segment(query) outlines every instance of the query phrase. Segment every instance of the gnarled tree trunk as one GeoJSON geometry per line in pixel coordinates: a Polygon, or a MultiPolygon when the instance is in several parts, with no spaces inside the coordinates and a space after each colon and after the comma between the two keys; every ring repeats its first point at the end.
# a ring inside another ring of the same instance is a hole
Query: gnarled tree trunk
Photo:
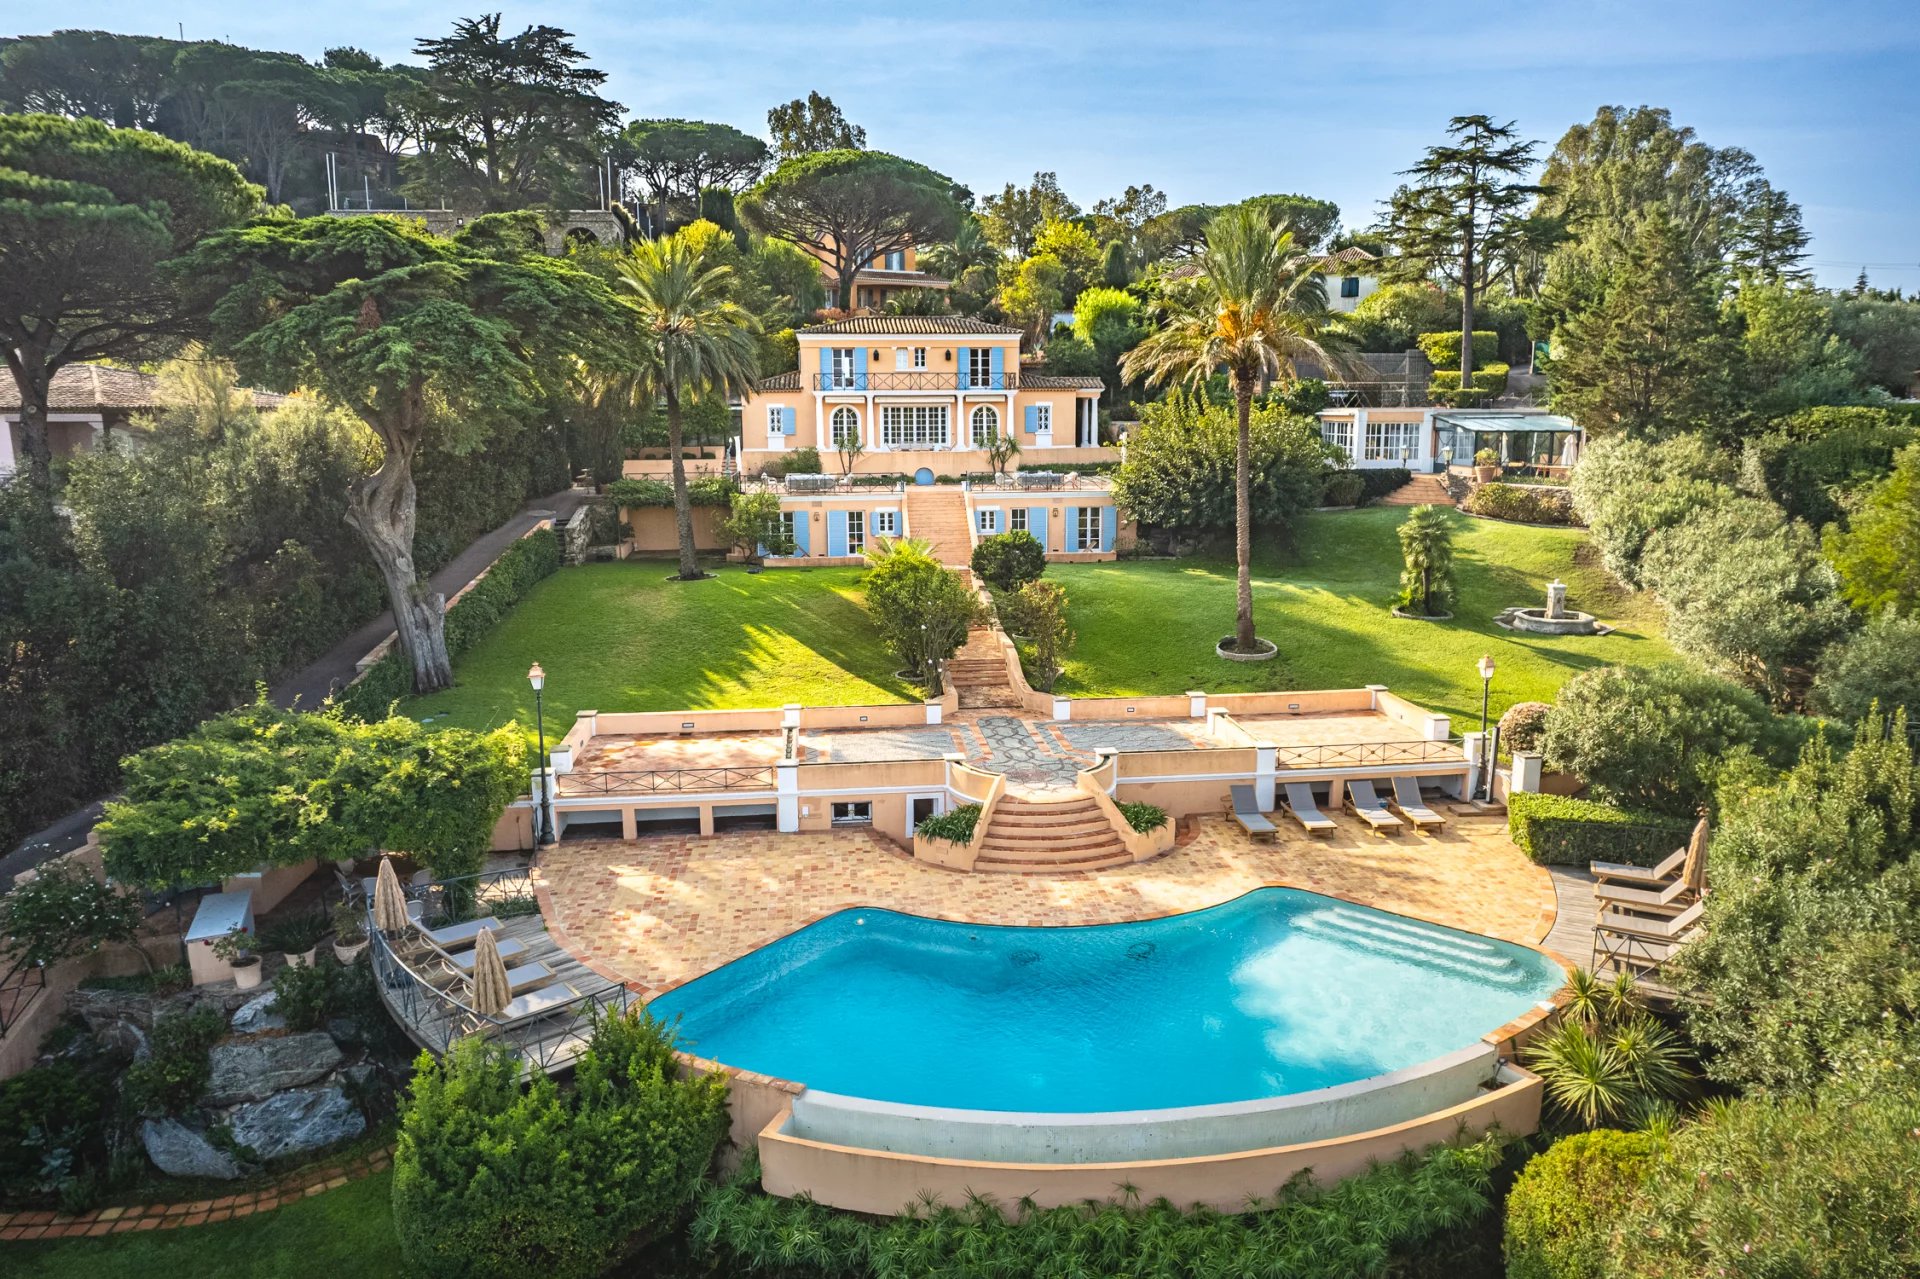
{"type": "Polygon", "coordinates": [[[690,500],[685,471],[682,411],[677,391],[669,384],[665,391],[671,465],[671,472],[679,552],[679,577],[684,580],[696,580],[702,576],[697,560],[690,500]]]}
{"type": "Polygon", "coordinates": [[[393,615],[397,640],[411,667],[415,693],[424,693],[450,687],[453,682],[444,626],[444,597],[417,576],[413,554],[416,514],[416,490],[410,469],[418,441],[423,402],[418,386],[408,393],[405,404],[394,414],[398,422],[368,420],[382,441],[386,452],[378,470],[350,485],[346,522],[358,532],[368,548],[383,581],[393,615]]]}
{"type": "Polygon", "coordinates": [[[40,491],[51,494],[51,451],[49,434],[48,405],[52,372],[49,368],[44,350],[24,347],[7,352],[9,365],[21,396],[20,427],[20,452],[16,462],[19,472],[40,491]]]}

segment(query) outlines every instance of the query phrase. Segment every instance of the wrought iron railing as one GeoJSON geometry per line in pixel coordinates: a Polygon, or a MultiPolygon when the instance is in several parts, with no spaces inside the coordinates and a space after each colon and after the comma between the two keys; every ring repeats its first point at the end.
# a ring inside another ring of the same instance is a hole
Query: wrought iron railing
{"type": "Polygon", "coordinates": [[[1424,740],[1395,742],[1331,743],[1276,748],[1276,766],[1282,768],[1352,767],[1374,764],[1395,765],[1444,761],[1455,762],[1465,761],[1464,750],[1457,738],[1441,741],[1424,740]]]}
{"type": "MultiPolygon", "coordinates": [[[[465,992],[460,981],[443,988],[431,982],[396,950],[394,940],[374,926],[370,901],[367,916],[370,959],[380,1000],[419,1045],[441,1055],[457,1040],[480,1034],[511,1044],[531,1067],[546,1073],[567,1065],[577,1054],[586,1028],[599,1015],[624,1010],[639,997],[614,982],[554,1006],[536,1019],[509,1021],[478,1012],[460,997],[465,992]]],[[[406,888],[408,898],[430,903],[423,917],[429,925],[486,912],[501,917],[524,913],[517,905],[534,900],[530,870],[517,868],[406,888]]]]}
{"type": "Polygon", "coordinates": [[[1020,383],[1017,371],[976,375],[961,371],[931,370],[873,371],[863,373],[813,373],[812,378],[813,389],[820,391],[912,391],[1001,390],[1016,389],[1020,383]]]}
{"type": "Polygon", "coordinates": [[[37,999],[44,993],[46,986],[45,968],[22,960],[14,964],[0,980],[0,1038],[4,1038],[37,999]]]}
{"type": "MultiPolygon", "coordinates": [[[[1106,491],[1112,488],[1111,475],[1098,472],[1053,472],[1037,469],[1009,471],[1001,473],[969,471],[963,477],[969,488],[976,491],[989,490],[1001,492],[1106,491]]],[[[1044,463],[1035,463],[1036,468],[1044,468],[1044,463]]]]}
{"type": "Polygon", "coordinates": [[[772,790],[775,785],[775,770],[770,767],[752,768],[721,767],[700,769],[644,770],[585,770],[559,775],[559,794],[637,795],[688,792],[749,790],[772,790]]]}

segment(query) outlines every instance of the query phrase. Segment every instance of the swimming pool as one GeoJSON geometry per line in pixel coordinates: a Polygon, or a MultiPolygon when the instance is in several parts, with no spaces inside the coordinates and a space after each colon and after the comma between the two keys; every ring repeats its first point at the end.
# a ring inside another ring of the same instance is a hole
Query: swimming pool
{"type": "Polygon", "coordinates": [[[1065,1113],[1149,1110],[1246,1101],[1332,1087],[1412,1067],[1466,1047],[1548,998],[1565,979],[1559,966],[1535,950],[1296,890],[1266,887],[1213,908],[1151,921],[1086,927],[982,927],[871,909],[842,911],[669,992],[650,1004],[655,1016],[679,1019],[683,1046],[703,1057],[846,1096],[943,1108],[1065,1113]]]}

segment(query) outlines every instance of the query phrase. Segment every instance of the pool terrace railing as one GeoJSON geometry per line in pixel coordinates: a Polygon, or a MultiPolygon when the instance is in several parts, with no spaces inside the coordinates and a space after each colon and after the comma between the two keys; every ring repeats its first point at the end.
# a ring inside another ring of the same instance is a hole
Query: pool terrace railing
{"type": "MultiPolygon", "coordinates": [[[[457,1040],[478,1034],[513,1046],[529,1069],[551,1074],[570,1065],[588,1039],[595,1017],[627,1008],[637,997],[621,985],[610,982],[558,1005],[538,1019],[510,1022],[477,1011],[455,993],[461,983],[443,987],[432,982],[397,950],[392,940],[374,926],[369,898],[366,923],[372,969],[382,1003],[415,1043],[437,1055],[444,1054],[457,1040]]],[[[421,901],[423,926],[436,926],[489,914],[501,918],[508,934],[518,931],[512,921],[538,915],[530,869],[515,868],[417,885],[404,890],[409,901],[421,901]]]]}
{"type": "Polygon", "coordinates": [[[1441,741],[1428,740],[1354,743],[1328,743],[1276,748],[1275,764],[1280,769],[1355,767],[1377,764],[1391,766],[1440,762],[1465,762],[1465,752],[1460,738],[1452,737],[1441,741]]]}
{"type": "Polygon", "coordinates": [[[769,766],[749,768],[731,767],[655,770],[576,770],[558,775],[559,794],[563,796],[584,794],[627,795],[748,790],[774,790],[776,785],[775,769],[769,766]]]}

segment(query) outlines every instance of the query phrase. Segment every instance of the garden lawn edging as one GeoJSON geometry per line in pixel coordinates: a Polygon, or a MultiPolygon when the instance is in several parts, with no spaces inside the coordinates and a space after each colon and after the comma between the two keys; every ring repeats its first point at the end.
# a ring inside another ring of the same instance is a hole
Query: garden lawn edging
{"type": "Polygon", "coordinates": [[[1652,866],[1686,842],[1691,824],[1680,819],[1629,810],[1594,801],[1537,793],[1516,793],[1508,796],[1509,832],[1514,843],[1537,865],[1583,865],[1595,860],[1652,866]]]}
{"type": "Polygon", "coordinates": [[[0,1242],[80,1237],[192,1226],[254,1215],[332,1190],[390,1167],[393,1148],[388,1146],[345,1160],[334,1160],[285,1174],[258,1190],[187,1202],[107,1207],[76,1215],[49,1211],[0,1213],[0,1242]]]}

